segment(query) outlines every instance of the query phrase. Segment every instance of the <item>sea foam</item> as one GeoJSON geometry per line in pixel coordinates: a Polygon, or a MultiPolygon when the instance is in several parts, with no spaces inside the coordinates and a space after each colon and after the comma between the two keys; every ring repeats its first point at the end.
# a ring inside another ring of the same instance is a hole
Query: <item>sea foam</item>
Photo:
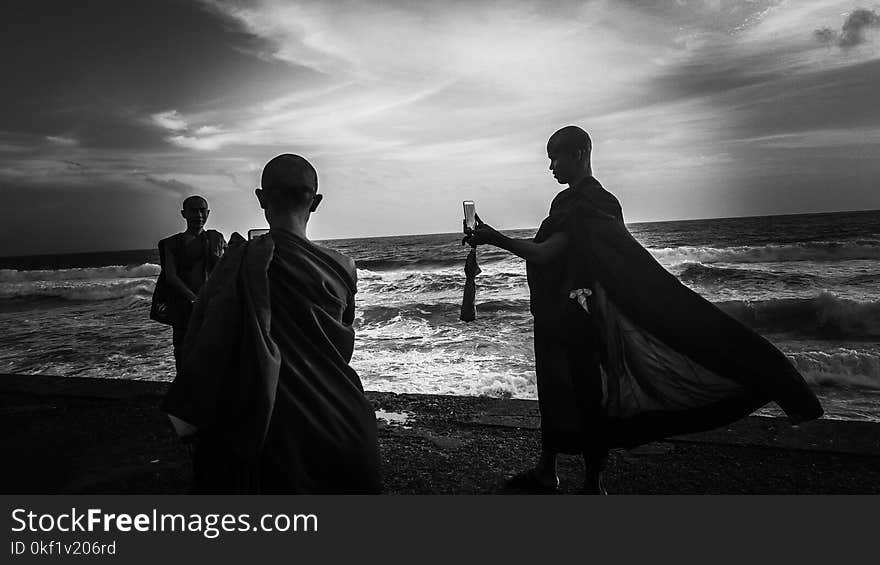
{"type": "Polygon", "coordinates": [[[880,240],[861,240],[856,242],[814,242],[779,245],[717,247],[687,246],[648,249],[658,261],[666,265],[685,263],[757,263],[803,261],[880,260],[880,240]]]}

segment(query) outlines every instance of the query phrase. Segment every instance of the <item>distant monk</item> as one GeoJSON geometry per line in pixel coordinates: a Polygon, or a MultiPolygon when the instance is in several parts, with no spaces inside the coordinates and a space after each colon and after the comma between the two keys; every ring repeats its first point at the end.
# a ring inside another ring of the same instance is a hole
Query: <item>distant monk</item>
{"type": "Polygon", "coordinates": [[[196,426],[194,493],[379,493],[381,488],[375,412],[364,394],[359,377],[349,363],[353,352],[356,281],[355,263],[348,257],[310,242],[305,235],[308,220],[321,201],[315,169],[301,156],[286,154],[272,159],[265,167],[256,194],[270,227],[270,233],[249,241],[234,233],[225,257],[201,293],[186,337],[182,372],[172,385],[164,405],[168,413],[196,426]]]}
{"type": "Polygon", "coordinates": [[[165,292],[162,301],[162,321],[173,327],[173,345],[176,371],[180,372],[180,366],[182,347],[192,309],[199,291],[222,256],[226,248],[226,243],[222,234],[214,230],[204,230],[210,212],[207,200],[200,196],[190,196],[183,201],[181,214],[186,221],[187,227],[185,231],[161,240],[158,244],[161,268],[160,279],[156,285],[165,292]]]}
{"type": "Polygon", "coordinates": [[[592,176],[590,135],[578,127],[568,126],[553,134],[547,144],[549,167],[558,183],[570,185],[553,199],[549,214],[532,240],[510,239],[480,221],[469,242],[499,246],[526,260],[534,335],[538,395],[541,417],[542,453],[535,467],[511,478],[510,487],[531,492],[551,492],[557,489],[556,460],[557,453],[583,454],[585,464],[584,493],[605,493],[600,477],[610,447],[632,447],[669,436],[722,426],[741,418],[772,400],[778,403],[794,424],[819,417],[823,411],[816,397],[787,358],[771,344],[677,281],[627,232],[619,202],[592,176]]]}

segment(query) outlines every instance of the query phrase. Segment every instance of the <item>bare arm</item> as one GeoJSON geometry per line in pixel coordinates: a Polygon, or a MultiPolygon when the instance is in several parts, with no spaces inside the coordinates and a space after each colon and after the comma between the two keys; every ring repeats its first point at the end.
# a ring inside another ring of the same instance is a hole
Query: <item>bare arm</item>
{"type": "Polygon", "coordinates": [[[564,252],[568,243],[568,236],[561,232],[554,233],[546,240],[539,244],[527,239],[520,239],[507,237],[481,221],[475,228],[472,235],[467,238],[467,243],[472,245],[489,244],[506,250],[529,262],[540,264],[546,264],[561,256],[564,252]]]}
{"type": "Polygon", "coordinates": [[[567,245],[567,237],[564,233],[558,232],[552,235],[546,241],[539,243],[526,239],[511,238],[499,233],[497,239],[489,243],[506,250],[530,262],[538,264],[545,264],[550,262],[562,255],[567,245]]]}
{"type": "Polygon", "coordinates": [[[196,301],[197,296],[179,277],[176,270],[176,264],[174,259],[174,255],[170,247],[166,247],[164,251],[165,255],[166,278],[171,285],[179,291],[192,302],[196,301]]]}

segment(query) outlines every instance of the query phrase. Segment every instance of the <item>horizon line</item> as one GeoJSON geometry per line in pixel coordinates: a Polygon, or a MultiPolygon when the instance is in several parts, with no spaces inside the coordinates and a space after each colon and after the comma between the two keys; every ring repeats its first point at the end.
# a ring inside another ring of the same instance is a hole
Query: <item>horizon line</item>
{"type": "MultiPolygon", "coordinates": [[[[755,215],[731,216],[719,216],[696,218],[688,218],[631,222],[624,222],[628,226],[635,226],[649,224],[654,224],[736,219],[805,216],[811,216],[837,214],[880,212],[880,209],[863,209],[861,210],[841,210],[817,212],[807,212],[755,215]]],[[[120,249],[114,249],[66,252],[62,253],[42,253],[23,255],[12,255],[0,256],[0,260],[44,257],[48,256],[81,255],[87,254],[141,252],[156,249],[152,248],[120,249]]],[[[461,232],[425,232],[421,233],[397,234],[370,236],[323,238],[311,239],[315,242],[323,242],[365,239],[380,239],[411,236],[460,235],[461,232]]],[[[502,232],[532,230],[536,230],[537,226],[498,229],[502,232]]],[[[252,229],[268,229],[266,228],[248,228],[252,229]]],[[[238,233],[236,230],[231,233],[238,233]]]]}

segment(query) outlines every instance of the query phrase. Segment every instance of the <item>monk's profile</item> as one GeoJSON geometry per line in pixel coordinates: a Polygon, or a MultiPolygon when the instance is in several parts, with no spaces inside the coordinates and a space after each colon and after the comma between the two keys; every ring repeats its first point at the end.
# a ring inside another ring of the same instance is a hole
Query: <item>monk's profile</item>
{"type": "Polygon", "coordinates": [[[586,131],[574,125],[556,131],[547,142],[548,166],[558,184],[569,185],[552,200],[549,213],[532,240],[509,238],[480,221],[467,241],[473,245],[492,244],[526,260],[531,312],[534,318],[534,345],[538,396],[541,418],[542,450],[534,466],[512,477],[508,485],[529,492],[554,492],[559,486],[555,462],[559,453],[581,454],[584,459],[584,493],[603,494],[602,473],[610,448],[628,448],[678,434],[701,431],[729,424],[773,400],[797,423],[817,418],[823,413],[818,399],[789,360],[772,344],[695,293],[664,269],[627,230],[619,201],[594,178],[591,163],[592,140],[586,131]]]}
{"type": "Polygon", "coordinates": [[[166,397],[165,408],[172,415],[196,427],[193,492],[244,493],[379,493],[381,488],[375,415],[356,372],[349,364],[354,348],[354,298],[356,291],[356,270],[352,259],[310,242],[305,232],[309,220],[322,201],[315,169],[301,156],[284,153],[266,164],[256,195],[271,229],[268,234],[248,241],[233,233],[226,255],[199,296],[184,346],[183,368],[166,397]]]}

